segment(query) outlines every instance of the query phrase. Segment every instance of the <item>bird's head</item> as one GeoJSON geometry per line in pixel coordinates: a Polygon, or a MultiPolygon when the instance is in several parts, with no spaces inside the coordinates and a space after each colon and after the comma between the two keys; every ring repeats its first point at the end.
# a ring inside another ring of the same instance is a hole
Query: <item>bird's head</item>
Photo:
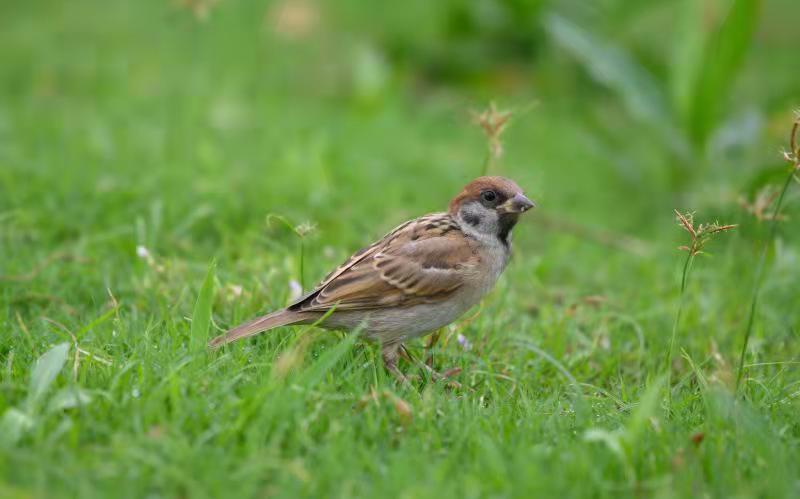
{"type": "Polygon", "coordinates": [[[485,176],[478,178],[467,184],[461,192],[450,202],[449,213],[461,224],[465,231],[494,236],[506,243],[511,230],[517,222],[520,214],[536,206],[533,202],[525,196],[522,190],[516,183],[509,179],[497,176],[485,176]]]}

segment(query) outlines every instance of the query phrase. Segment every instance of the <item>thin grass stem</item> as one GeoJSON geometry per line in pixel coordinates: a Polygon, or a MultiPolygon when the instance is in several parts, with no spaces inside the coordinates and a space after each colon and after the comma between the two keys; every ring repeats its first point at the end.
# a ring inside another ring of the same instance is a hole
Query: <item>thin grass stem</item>
{"type": "Polygon", "coordinates": [[[305,277],[304,279],[305,273],[304,256],[305,250],[304,239],[301,235],[299,245],[300,250],[299,261],[299,270],[300,284],[303,293],[306,289],[305,282],[305,277]]]}
{"type": "Polygon", "coordinates": [[[686,290],[689,275],[694,258],[694,254],[690,251],[687,256],[683,266],[681,281],[680,295],[678,308],[673,326],[666,362],[666,371],[667,405],[668,411],[671,411],[672,403],[672,388],[671,383],[672,361],[677,334],[682,316],[685,302],[686,290]]]}
{"type": "MultiPolygon", "coordinates": [[[[758,305],[758,300],[763,279],[766,260],[769,249],[776,237],[780,212],[786,193],[795,173],[794,167],[787,177],[779,196],[773,213],[770,218],[770,229],[768,237],[763,245],[755,273],[752,296],[746,328],[738,365],[737,376],[734,395],[738,395],[743,374],[744,368],[744,362],[753,328],[758,305]]],[[[792,134],[796,134],[798,123],[795,123],[792,134]]]]}
{"type": "Polygon", "coordinates": [[[492,150],[489,150],[486,155],[482,166],[481,176],[485,176],[488,175],[492,165],[492,161],[493,155],[491,151],[492,150]]]}

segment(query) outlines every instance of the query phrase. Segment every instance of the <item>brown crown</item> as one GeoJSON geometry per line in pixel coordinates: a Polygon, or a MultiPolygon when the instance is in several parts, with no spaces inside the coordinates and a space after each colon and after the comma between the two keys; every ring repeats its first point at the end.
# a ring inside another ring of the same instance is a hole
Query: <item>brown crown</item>
{"type": "Polygon", "coordinates": [[[455,215],[458,211],[461,205],[466,201],[478,200],[482,192],[489,190],[493,190],[502,198],[510,198],[523,192],[521,188],[513,181],[507,178],[498,176],[483,176],[477,178],[466,185],[463,189],[449,204],[449,213],[455,215]]]}

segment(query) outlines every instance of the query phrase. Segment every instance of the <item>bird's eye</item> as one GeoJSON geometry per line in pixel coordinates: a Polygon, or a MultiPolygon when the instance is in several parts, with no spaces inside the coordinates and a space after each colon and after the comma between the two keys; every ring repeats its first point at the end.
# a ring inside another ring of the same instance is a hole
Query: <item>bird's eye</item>
{"type": "Polygon", "coordinates": [[[482,200],[488,202],[494,202],[497,198],[497,194],[493,191],[489,190],[481,193],[482,200]]]}

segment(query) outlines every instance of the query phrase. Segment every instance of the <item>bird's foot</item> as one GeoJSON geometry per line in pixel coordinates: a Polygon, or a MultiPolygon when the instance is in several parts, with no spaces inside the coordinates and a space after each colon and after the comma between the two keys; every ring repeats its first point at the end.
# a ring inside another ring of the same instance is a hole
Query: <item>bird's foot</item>
{"type": "Polygon", "coordinates": [[[398,350],[398,354],[407,361],[425,370],[433,380],[437,382],[442,381],[447,381],[447,386],[453,388],[461,388],[461,385],[456,381],[448,379],[459,374],[463,370],[460,368],[451,368],[442,373],[438,372],[429,365],[414,358],[402,343],[398,350]]]}
{"type": "Polygon", "coordinates": [[[389,346],[383,346],[382,353],[383,361],[386,369],[391,374],[403,385],[410,386],[411,382],[407,376],[397,367],[398,351],[398,345],[391,345],[389,346]]]}

